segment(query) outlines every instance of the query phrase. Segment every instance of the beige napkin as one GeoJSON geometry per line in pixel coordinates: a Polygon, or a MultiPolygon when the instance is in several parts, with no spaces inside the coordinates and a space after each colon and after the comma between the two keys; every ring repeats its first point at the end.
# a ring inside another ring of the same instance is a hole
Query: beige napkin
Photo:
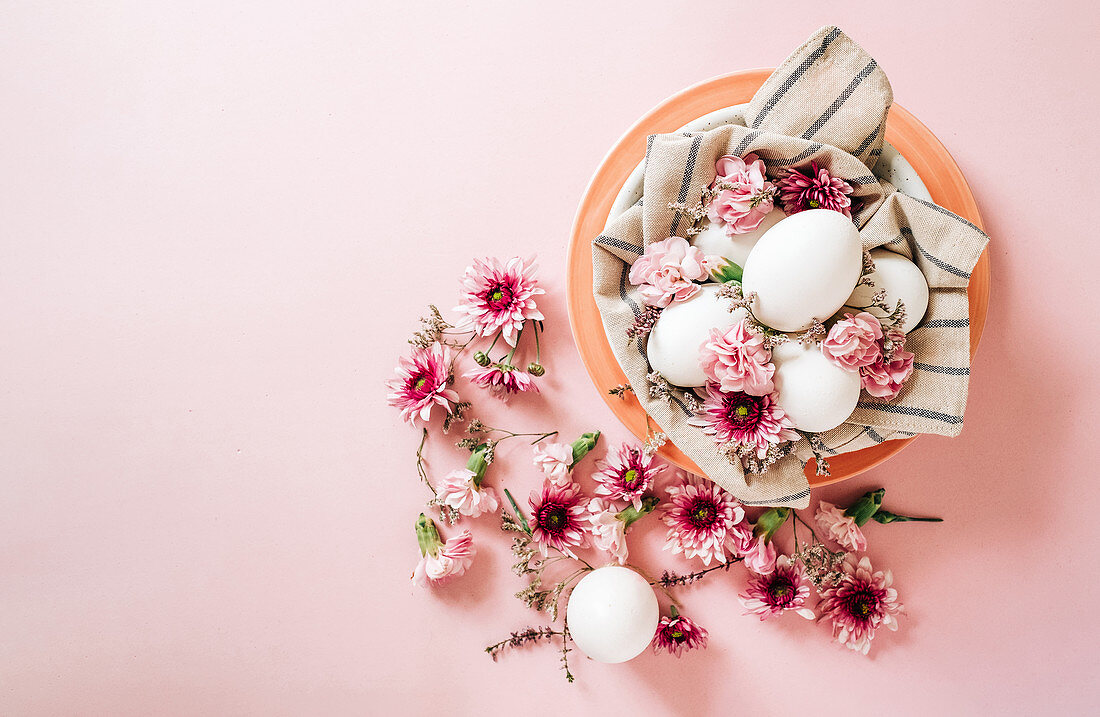
{"type": "Polygon", "coordinates": [[[908,335],[906,349],[916,355],[914,373],[895,399],[887,403],[863,393],[850,421],[822,435],[821,453],[830,455],[857,450],[888,440],[924,433],[955,436],[961,431],[969,378],[969,315],[966,291],[971,272],[989,239],[976,226],[939,206],[907,196],[870,173],[881,151],[892,92],[886,76],[869,55],[836,27],[820,29],[770,76],[743,113],[744,122],[703,132],[651,136],[647,147],[642,200],[612,223],[593,242],[594,293],[612,349],[644,409],[678,446],[713,480],[747,504],[806,507],[810,490],[802,468],[813,455],[805,438],[792,443],[792,452],[760,475],[748,474],[721,455],[711,437],[687,423],[692,411],[680,400],[666,401],[648,396],[646,341],[628,342],[626,332],[644,306],[628,278],[630,265],[648,243],[686,234],[692,219],[667,207],[672,202],[694,203],[715,177],[715,161],[723,155],[758,154],[772,174],[790,167],[808,167],[812,160],[852,184],[860,201],[854,217],[866,249],[882,246],[914,261],[928,280],[931,301],[922,323],[908,335]]]}

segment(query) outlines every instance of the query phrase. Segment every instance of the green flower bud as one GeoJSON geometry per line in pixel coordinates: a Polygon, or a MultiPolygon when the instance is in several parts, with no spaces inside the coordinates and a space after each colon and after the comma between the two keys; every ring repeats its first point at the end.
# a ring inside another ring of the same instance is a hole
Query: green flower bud
{"type": "Polygon", "coordinates": [[[660,501],[659,497],[653,496],[647,496],[642,499],[642,504],[640,509],[636,509],[633,505],[629,505],[623,510],[615,516],[624,523],[624,530],[628,529],[636,521],[652,512],[656,508],[660,501]]]}
{"type": "Polygon", "coordinates": [[[472,480],[475,487],[480,488],[481,482],[484,477],[488,464],[486,459],[486,455],[490,448],[489,444],[483,443],[474,448],[466,464],[466,468],[475,474],[472,480]]]}
{"type": "Polygon", "coordinates": [[[491,359],[484,351],[479,351],[474,354],[474,360],[479,366],[486,367],[491,363],[491,359]]]}
{"type": "Polygon", "coordinates": [[[872,518],[881,506],[885,490],[881,488],[874,491],[870,491],[866,493],[858,500],[846,509],[844,514],[849,517],[853,518],[856,525],[861,527],[872,518]]]}
{"type": "Polygon", "coordinates": [[[741,282],[743,274],[742,267],[728,260],[723,261],[722,265],[710,271],[714,280],[722,283],[735,282],[741,282]]]}
{"type": "Polygon", "coordinates": [[[416,532],[420,549],[423,556],[431,555],[436,556],[443,542],[440,537],[435,523],[422,512],[418,518],[416,524],[416,532]]]}
{"type": "Polygon", "coordinates": [[[792,509],[785,507],[778,507],[769,509],[760,515],[755,524],[754,529],[754,534],[759,537],[763,538],[766,542],[770,541],[772,537],[787,520],[792,509]]]}
{"type": "Polygon", "coordinates": [[[600,431],[583,433],[581,436],[572,443],[572,454],[573,458],[572,462],[569,466],[570,470],[589,452],[595,447],[600,436],[600,431]]]}
{"type": "Polygon", "coordinates": [[[527,370],[530,374],[537,377],[542,377],[545,373],[545,368],[540,364],[533,362],[528,365],[527,370]]]}

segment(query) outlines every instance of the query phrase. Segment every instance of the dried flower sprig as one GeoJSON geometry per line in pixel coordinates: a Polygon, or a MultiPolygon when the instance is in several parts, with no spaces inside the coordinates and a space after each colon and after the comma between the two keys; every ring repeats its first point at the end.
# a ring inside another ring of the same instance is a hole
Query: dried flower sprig
{"type": "Polygon", "coordinates": [[[413,338],[407,342],[417,348],[428,348],[433,344],[440,341],[444,333],[449,329],[454,329],[453,325],[444,320],[438,308],[434,305],[429,305],[429,315],[425,317],[420,317],[421,329],[413,334],[413,338]]]}
{"type": "Polygon", "coordinates": [[[662,310],[659,306],[647,305],[636,318],[634,322],[626,331],[628,342],[640,339],[649,334],[660,316],[662,310]]]}
{"type": "Polygon", "coordinates": [[[727,558],[726,563],[720,563],[708,568],[687,574],[680,574],[667,570],[663,571],[659,579],[648,581],[652,585],[656,585],[666,589],[693,584],[712,572],[719,570],[728,571],[735,564],[744,560],[740,557],[727,558]]]}
{"type": "Polygon", "coordinates": [[[633,387],[629,384],[623,383],[608,390],[608,394],[615,396],[623,400],[625,400],[627,393],[633,393],[633,387]]]}
{"type": "Polygon", "coordinates": [[[490,655],[495,663],[503,652],[508,649],[514,649],[544,641],[548,641],[555,636],[564,635],[563,631],[554,630],[550,625],[536,628],[528,627],[523,630],[511,633],[510,637],[497,643],[486,647],[484,651],[490,655]]]}

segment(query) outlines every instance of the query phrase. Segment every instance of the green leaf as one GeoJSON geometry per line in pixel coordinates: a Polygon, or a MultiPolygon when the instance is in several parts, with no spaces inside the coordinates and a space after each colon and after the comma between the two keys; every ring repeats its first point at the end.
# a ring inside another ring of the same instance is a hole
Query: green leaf
{"type": "Polygon", "coordinates": [[[509,490],[505,487],[504,492],[515,513],[522,528],[529,536],[533,533],[525,516],[512,495],[509,490]]]}

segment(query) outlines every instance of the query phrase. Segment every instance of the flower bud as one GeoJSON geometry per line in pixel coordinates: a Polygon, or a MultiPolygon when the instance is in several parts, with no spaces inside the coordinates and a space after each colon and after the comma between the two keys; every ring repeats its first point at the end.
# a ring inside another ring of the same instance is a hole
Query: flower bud
{"type": "Polygon", "coordinates": [[[467,462],[466,468],[474,473],[472,480],[474,486],[480,488],[481,483],[488,465],[487,455],[492,447],[487,443],[483,443],[476,446],[473,450],[470,457],[467,462]]]}
{"type": "Polygon", "coordinates": [[[722,264],[712,269],[710,273],[714,280],[721,283],[735,282],[739,283],[742,279],[743,273],[742,267],[737,264],[732,262],[727,259],[723,259],[722,264]]]}
{"type": "Polygon", "coordinates": [[[490,364],[491,360],[489,356],[483,351],[479,351],[474,354],[474,360],[479,366],[486,367],[490,364]]]}
{"type": "Polygon", "coordinates": [[[537,377],[542,377],[545,373],[545,368],[540,364],[533,362],[528,365],[527,370],[530,374],[537,377]]]}
{"type": "Polygon", "coordinates": [[[574,441],[571,446],[573,460],[569,467],[571,469],[589,452],[595,447],[600,436],[600,431],[583,433],[579,438],[574,441]]]}
{"type": "Polygon", "coordinates": [[[418,518],[416,524],[416,531],[419,545],[422,556],[432,555],[433,557],[437,555],[439,550],[443,543],[438,532],[436,525],[433,520],[429,518],[422,512],[418,518]]]}
{"type": "Polygon", "coordinates": [[[853,519],[857,526],[861,527],[872,518],[875,514],[880,509],[885,491],[882,487],[879,489],[865,493],[862,497],[846,509],[844,514],[853,519]]]}
{"type": "Polygon", "coordinates": [[[760,515],[756,521],[753,532],[758,537],[762,538],[765,542],[770,541],[772,537],[786,521],[791,512],[791,508],[781,507],[769,509],[760,515]]]}
{"type": "Polygon", "coordinates": [[[616,514],[617,518],[624,523],[624,532],[635,522],[646,515],[650,513],[656,508],[660,501],[658,497],[650,495],[642,499],[642,505],[640,509],[636,509],[633,505],[629,505],[623,510],[616,514]]]}

